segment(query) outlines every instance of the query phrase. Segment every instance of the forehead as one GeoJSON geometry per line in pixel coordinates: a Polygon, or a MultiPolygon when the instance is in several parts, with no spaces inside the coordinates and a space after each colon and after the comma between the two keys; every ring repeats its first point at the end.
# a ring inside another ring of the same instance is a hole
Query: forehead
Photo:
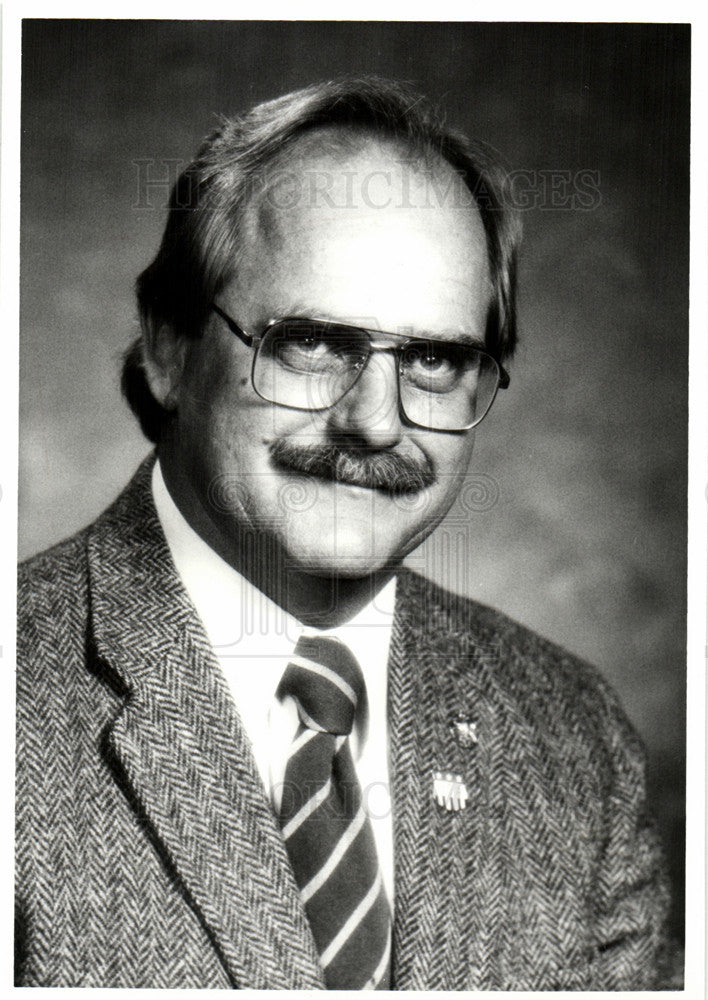
{"type": "MultiPolygon", "coordinates": [[[[449,164],[436,155],[413,159],[410,152],[390,142],[371,139],[334,149],[331,140],[319,144],[313,138],[272,165],[266,185],[249,210],[245,251],[240,270],[240,291],[262,296],[267,289],[271,317],[296,305],[297,293],[316,297],[311,304],[346,321],[375,320],[373,326],[467,326],[485,312],[491,295],[486,237],[479,210],[469,189],[449,164]]],[[[296,310],[306,309],[306,300],[296,310]]]]}

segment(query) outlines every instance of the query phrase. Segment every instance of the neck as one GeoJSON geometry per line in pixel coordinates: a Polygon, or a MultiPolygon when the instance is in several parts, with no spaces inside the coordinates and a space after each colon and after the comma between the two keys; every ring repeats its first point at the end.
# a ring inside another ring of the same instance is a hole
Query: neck
{"type": "Polygon", "coordinates": [[[387,567],[363,576],[351,577],[334,572],[317,574],[295,566],[278,538],[272,534],[243,527],[236,518],[230,517],[227,532],[224,525],[216,521],[212,509],[208,510],[193,489],[180,464],[171,461],[168,451],[158,449],[162,475],[173,501],[194,531],[225,561],[270,599],[303,624],[317,628],[332,628],[351,620],[366,604],[370,603],[395,573],[397,567],[387,567]]]}

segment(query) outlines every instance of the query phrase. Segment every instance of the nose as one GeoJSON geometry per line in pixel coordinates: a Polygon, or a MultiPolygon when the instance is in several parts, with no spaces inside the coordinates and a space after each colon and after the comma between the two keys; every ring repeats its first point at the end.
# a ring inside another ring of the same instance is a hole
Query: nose
{"type": "Polygon", "coordinates": [[[370,356],[355,384],[333,408],[330,414],[330,429],[340,438],[357,438],[373,449],[379,450],[393,447],[401,440],[403,429],[400,417],[397,360],[393,352],[375,351],[370,356]]]}

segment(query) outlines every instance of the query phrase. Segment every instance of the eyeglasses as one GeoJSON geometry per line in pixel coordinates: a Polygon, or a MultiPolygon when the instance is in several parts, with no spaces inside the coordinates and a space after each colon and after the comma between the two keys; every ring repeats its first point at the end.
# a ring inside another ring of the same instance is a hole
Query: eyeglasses
{"type": "Polygon", "coordinates": [[[294,409],[316,411],[326,410],[338,403],[356,384],[373,353],[377,351],[393,352],[397,358],[399,404],[401,413],[410,424],[438,431],[466,431],[478,425],[490,410],[498,390],[507,388],[511,379],[500,363],[488,353],[465,343],[374,331],[339,323],[299,318],[273,319],[259,335],[250,335],[214,303],[213,310],[242,342],[253,349],[252,382],[255,392],[266,401],[294,409]]]}

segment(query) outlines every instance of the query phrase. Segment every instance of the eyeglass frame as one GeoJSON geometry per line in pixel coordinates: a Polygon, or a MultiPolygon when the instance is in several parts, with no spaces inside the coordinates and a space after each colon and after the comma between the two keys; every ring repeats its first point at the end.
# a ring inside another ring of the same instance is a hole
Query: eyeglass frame
{"type": "Polygon", "coordinates": [[[429,337],[413,337],[403,334],[369,329],[337,321],[317,320],[305,317],[292,317],[288,316],[269,320],[259,334],[248,334],[235,320],[216,304],[212,301],[211,308],[226,324],[231,332],[254,352],[251,368],[251,384],[257,395],[267,402],[293,409],[309,410],[313,412],[323,412],[337,405],[354,388],[374,351],[395,352],[398,361],[397,376],[398,404],[399,410],[410,425],[437,432],[462,433],[472,429],[480,424],[489,413],[500,389],[507,389],[510,383],[510,376],[500,361],[489,352],[470,344],[429,337]],[[325,407],[296,407],[269,399],[257,389],[255,379],[255,368],[261,343],[270,329],[288,321],[325,325],[329,324],[342,329],[364,333],[368,336],[370,353],[352,385],[348,387],[339,399],[325,407]],[[419,342],[447,344],[453,343],[462,348],[469,348],[491,359],[497,367],[499,374],[496,388],[489,404],[482,417],[470,424],[459,428],[432,428],[411,419],[406,412],[401,399],[400,378],[400,356],[408,344],[414,344],[419,342]],[[375,344],[372,339],[373,334],[385,337],[391,337],[403,342],[399,345],[375,344]]]}

